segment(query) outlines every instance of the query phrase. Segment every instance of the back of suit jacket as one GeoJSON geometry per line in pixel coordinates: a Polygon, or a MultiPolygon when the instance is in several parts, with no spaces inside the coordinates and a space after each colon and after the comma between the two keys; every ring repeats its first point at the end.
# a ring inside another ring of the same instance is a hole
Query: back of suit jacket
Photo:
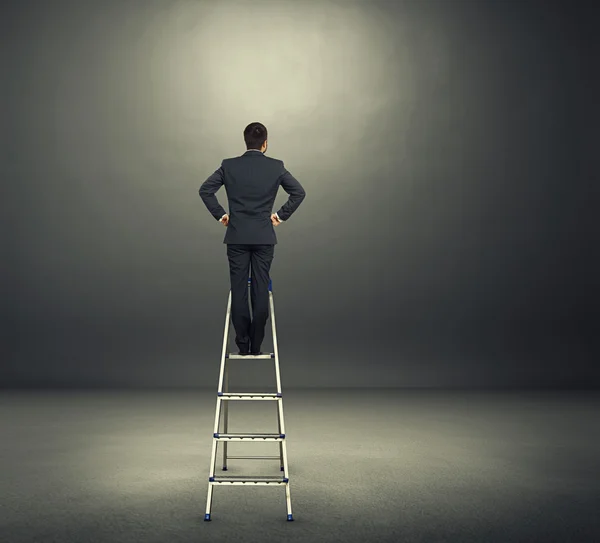
{"type": "Polygon", "coordinates": [[[207,208],[218,221],[226,212],[219,203],[215,195],[221,186],[225,186],[229,204],[229,222],[224,240],[225,244],[277,244],[277,238],[270,218],[277,193],[280,186],[289,194],[289,199],[277,212],[282,221],[288,220],[305,198],[305,192],[302,186],[285,167],[283,161],[269,157],[256,150],[249,150],[241,156],[223,160],[221,167],[204,182],[200,188],[199,193],[207,208]]]}

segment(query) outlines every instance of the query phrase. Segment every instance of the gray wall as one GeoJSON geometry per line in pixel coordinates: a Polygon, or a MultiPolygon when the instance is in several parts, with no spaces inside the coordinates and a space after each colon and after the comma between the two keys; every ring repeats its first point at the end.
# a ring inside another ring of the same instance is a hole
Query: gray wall
{"type": "MultiPolygon", "coordinates": [[[[594,70],[592,12],[547,2],[319,2],[65,1],[4,3],[3,63],[4,71],[3,151],[2,384],[7,386],[50,385],[216,386],[228,285],[223,227],[211,217],[198,196],[199,185],[228,157],[243,153],[242,129],[251,121],[262,121],[270,131],[269,155],[280,158],[305,187],[308,196],[296,214],[280,228],[272,271],[284,386],[574,386],[600,384],[598,369],[592,365],[598,269],[597,182],[589,161],[597,125],[598,75],[594,70]]],[[[224,189],[217,196],[227,209],[224,189]]]]}

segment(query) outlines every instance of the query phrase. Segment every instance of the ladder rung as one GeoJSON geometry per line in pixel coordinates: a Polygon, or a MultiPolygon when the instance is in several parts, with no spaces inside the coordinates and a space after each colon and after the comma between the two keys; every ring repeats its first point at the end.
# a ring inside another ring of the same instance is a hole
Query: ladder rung
{"type": "Polygon", "coordinates": [[[226,393],[218,392],[218,396],[223,400],[278,400],[282,398],[282,393],[226,393]]]}
{"type": "Polygon", "coordinates": [[[285,438],[285,434],[259,434],[237,433],[216,433],[212,435],[216,440],[239,441],[281,441],[285,438]]]}
{"type": "Polygon", "coordinates": [[[213,481],[208,484],[217,485],[228,485],[251,486],[255,486],[262,485],[260,486],[275,485],[285,485],[289,483],[282,481],[220,481],[216,480],[218,481],[213,481]]]}
{"type": "Polygon", "coordinates": [[[240,355],[236,353],[229,353],[224,356],[229,359],[270,359],[275,357],[274,353],[265,354],[261,355],[240,355]]]}
{"type": "Polygon", "coordinates": [[[276,456],[227,456],[227,459],[259,459],[264,460],[271,459],[275,459],[279,460],[280,456],[278,455],[276,456]]]}
{"type": "Polygon", "coordinates": [[[241,476],[215,476],[209,479],[209,484],[217,484],[252,485],[285,485],[289,483],[289,479],[278,476],[265,476],[261,477],[241,476]]]}

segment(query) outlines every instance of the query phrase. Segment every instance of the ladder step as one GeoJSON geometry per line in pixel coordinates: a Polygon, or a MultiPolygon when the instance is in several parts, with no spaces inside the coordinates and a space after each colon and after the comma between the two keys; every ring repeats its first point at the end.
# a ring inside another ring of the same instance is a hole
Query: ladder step
{"type": "Polygon", "coordinates": [[[229,359],[270,359],[275,358],[275,354],[273,353],[266,354],[260,355],[240,355],[236,353],[228,353],[224,356],[229,359]]]}
{"type": "Polygon", "coordinates": [[[257,485],[285,485],[289,483],[289,478],[281,478],[281,476],[265,476],[261,477],[243,476],[215,476],[208,479],[210,484],[246,485],[250,486],[257,485]]]}
{"type": "Polygon", "coordinates": [[[262,459],[260,460],[275,459],[280,460],[280,456],[278,455],[276,456],[227,456],[227,459],[262,459]]]}
{"type": "Polygon", "coordinates": [[[282,399],[282,393],[229,393],[217,392],[218,396],[223,400],[277,400],[282,399]]]}
{"type": "Polygon", "coordinates": [[[283,441],[285,438],[285,434],[259,434],[237,433],[214,433],[213,436],[215,439],[225,441],[283,441]]]}

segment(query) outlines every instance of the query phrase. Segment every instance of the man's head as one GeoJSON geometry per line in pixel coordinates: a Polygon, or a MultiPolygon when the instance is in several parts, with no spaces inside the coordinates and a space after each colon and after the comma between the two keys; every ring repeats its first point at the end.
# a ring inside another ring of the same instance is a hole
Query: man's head
{"type": "Polygon", "coordinates": [[[246,127],[244,131],[244,139],[248,150],[251,149],[257,149],[264,153],[268,149],[267,136],[268,136],[266,127],[262,124],[258,122],[253,122],[246,127]]]}

